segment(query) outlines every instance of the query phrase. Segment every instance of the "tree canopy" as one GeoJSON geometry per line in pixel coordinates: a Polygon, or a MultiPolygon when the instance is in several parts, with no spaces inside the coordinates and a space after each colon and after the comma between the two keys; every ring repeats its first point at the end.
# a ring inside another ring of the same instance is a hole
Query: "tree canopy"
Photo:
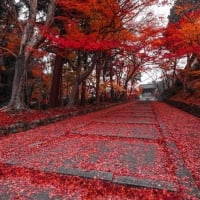
{"type": "Polygon", "coordinates": [[[0,46],[1,66],[1,77],[5,76],[3,69],[8,70],[7,58],[12,58],[13,62],[11,68],[15,70],[15,74],[13,80],[12,90],[8,104],[4,109],[19,110],[26,109],[31,106],[33,101],[37,101],[39,105],[46,104],[52,107],[63,105],[67,103],[70,106],[81,103],[83,104],[93,98],[98,105],[102,100],[125,98],[132,95],[133,89],[139,75],[144,69],[144,65],[149,62],[171,63],[166,60],[176,60],[188,56],[192,59],[195,55],[198,60],[199,50],[199,9],[195,9],[200,5],[197,1],[181,0],[177,0],[171,10],[168,27],[164,28],[157,25],[158,21],[152,12],[148,12],[148,7],[159,3],[164,4],[168,1],[148,0],[89,0],[85,1],[79,0],[54,0],[12,1],[6,0],[0,5],[1,15],[0,13],[1,42],[0,46]]]}

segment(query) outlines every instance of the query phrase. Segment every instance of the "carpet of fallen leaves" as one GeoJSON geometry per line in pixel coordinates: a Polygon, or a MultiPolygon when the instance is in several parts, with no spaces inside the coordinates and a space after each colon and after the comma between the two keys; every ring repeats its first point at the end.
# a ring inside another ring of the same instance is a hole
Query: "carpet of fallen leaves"
{"type": "Polygon", "coordinates": [[[1,110],[0,111],[0,127],[2,127],[13,124],[20,122],[30,122],[34,120],[42,119],[47,118],[51,116],[56,115],[65,114],[65,113],[73,111],[75,109],[70,109],[56,108],[58,109],[40,110],[27,110],[19,113],[15,113],[5,112],[1,110]]]}
{"type": "Polygon", "coordinates": [[[172,138],[176,143],[181,153],[181,155],[184,159],[188,168],[192,173],[193,177],[194,177],[199,188],[200,188],[200,119],[176,108],[170,106],[166,104],[158,102],[157,102],[155,103],[154,104],[154,108],[156,112],[162,119],[164,123],[170,131],[172,138]]]}
{"type": "Polygon", "coordinates": [[[171,172],[169,163],[167,161],[167,156],[163,149],[160,145],[149,142],[145,142],[135,141],[133,142],[110,139],[91,137],[66,136],[60,137],[52,141],[52,137],[47,143],[38,141],[30,144],[30,140],[22,142],[19,138],[11,140],[12,141],[10,145],[5,146],[3,155],[1,155],[0,162],[4,163],[8,162],[17,166],[21,166],[43,171],[48,169],[48,171],[55,172],[61,167],[70,168],[75,168],[87,170],[95,170],[108,172],[112,172],[116,175],[132,176],[140,178],[171,181],[175,178],[171,172]],[[17,141],[19,141],[18,146],[16,148],[17,141]]]}
{"type": "MultiPolygon", "coordinates": [[[[109,199],[114,200],[126,200],[124,199],[137,200],[143,199],[149,200],[182,199],[179,194],[173,193],[168,191],[144,188],[136,188],[112,184],[108,182],[95,179],[88,179],[77,177],[60,175],[54,172],[54,169],[50,168],[51,173],[44,172],[43,168],[49,164],[56,168],[64,163],[70,167],[74,167],[99,170],[103,168],[104,171],[113,171],[117,174],[140,176],[140,174],[122,166],[123,159],[119,156],[130,150],[137,154],[141,154],[139,161],[144,162],[144,166],[143,173],[145,170],[145,161],[142,154],[147,149],[140,147],[139,141],[135,141],[137,149],[131,146],[129,139],[133,134],[132,129],[141,130],[141,124],[131,124],[125,125],[118,119],[117,112],[123,111],[130,104],[126,104],[97,112],[76,117],[42,127],[12,135],[3,136],[0,140],[0,199],[9,199],[13,200],[18,199],[22,200],[29,199],[50,199],[61,200],[66,199],[83,200],[105,200],[109,199]],[[107,151],[107,155],[98,156],[97,153],[101,149],[107,151]],[[105,123],[108,120],[107,115],[112,116],[109,118],[110,126],[105,123]],[[65,154],[72,162],[66,162],[66,158],[65,154]],[[119,143],[120,137],[124,139],[123,143],[119,143]],[[110,158],[110,163],[108,167],[105,163],[109,163],[110,158]],[[82,147],[81,152],[78,146],[82,147]],[[100,135],[98,129],[102,131],[100,135]],[[54,157],[54,163],[51,162],[54,157]],[[115,123],[114,127],[111,123],[115,123]],[[117,158],[121,158],[118,162],[117,158]],[[121,133],[126,130],[124,134],[121,133]],[[9,165],[4,163],[10,163],[9,165]]],[[[199,156],[200,136],[198,128],[199,126],[199,119],[177,109],[170,107],[165,104],[156,102],[153,105],[154,110],[162,119],[168,128],[182,153],[188,167],[192,171],[198,185],[200,178],[199,171],[200,161],[199,156]]],[[[151,142],[145,142],[146,148],[155,148],[156,156],[155,160],[158,165],[151,166],[151,169],[146,166],[147,173],[146,176],[150,175],[152,179],[158,177],[165,180],[165,167],[170,171],[170,165],[168,166],[166,153],[164,149],[158,145],[151,146],[151,142]]],[[[153,141],[159,144],[160,134],[154,130],[157,130],[156,120],[152,116],[146,120],[151,124],[145,124],[142,133],[133,136],[140,139],[147,139],[151,137],[153,141]]],[[[6,116],[4,112],[3,118],[7,119],[7,123],[12,123],[16,120],[33,120],[39,117],[47,117],[40,113],[33,115],[27,114],[26,117],[22,115],[14,116],[6,116]]],[[[150,112],[150,111],[144,110],[142,114],[144,119],[150,112]]],[[[135,112],[140,123],[140,112],[135,111],[135,112]]],[[[129,122],[130,118],[126,115],[123,121],[129,122]]],[[[172,179],[173,173],[167,178],[172,179]]],[[[48,114],[53,115],[53,112],[48,114]]],[[[3,121],[0,122],[4,125],[3,121]]]]}
{"type": "Polygon", "coordinates": [[[77,177],[68,176],[66,177],[56,174],[49,174],[18,167],[8,167],[4,165],[0,165],[1,169],[1,173],[3,173],[5,178],[0,177],[0,199],[19,200],[34,200],[36,199],[43,200],[47,199],[60,200],[101,200],[160,200],[166,199],[173,200],[171,199],[181,200],[178,194],[171,193],[167,191],[163,190],[159,190],[146,188],[136,188],[123,186],[99,180],[91,179],[85,179],[77,177]]]}
{"type": "MultiPolygon", "coordinates": [[[[30,122],[36,120],[43,119],[57,115],[67,114],[68,113],[78,111],[95,107],[95,105],[87,105],[84,107],[80,107],[78,106],[69,108],[65,107],[57,108],[52,108],[45,110],[30,110],[32,109],[25,110],[19,113],[14,112],[14,113],[6,111],[3,111],[1,108],[0,111],[0,127],[4,127],[5,126],[14,124],[20,122],[30,122]]],[[[107,106],[111,106],[111,107],[116,104],[114,103],[106,103],[107,106]]]]}
{"type": "Polygon", "coordinates": [[[191,105],[196,105],[200,106],[200,100],[199,95],[200,97],[200,91],[198,90],[197,89],[193,95],[191,95],[183,89],[179,91],[176,94],[170,98],[172,100],[185,103],[191,105]]]}

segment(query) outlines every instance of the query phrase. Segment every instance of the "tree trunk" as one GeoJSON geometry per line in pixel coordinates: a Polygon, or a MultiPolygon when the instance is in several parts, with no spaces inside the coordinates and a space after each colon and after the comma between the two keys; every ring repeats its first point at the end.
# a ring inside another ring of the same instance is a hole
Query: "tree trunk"
{"type": "Polygon", "coordinates": [[[113,69],[111,65],[110,67],[110,85],[111,89],[110,92],[111,100],[114,100],[114,93],[113,80],[113,69]]]}
{"type": "Polygon", "coordinates": [[[60,55],[56,55],[55,64],[54,70],[53,71],[53,75],[51,89],[50,95],[49,104],[51,108],[59,106],[61,103],[61,98],[60,100],[61,94],[61,88],[62,80],[61,82],[62,70],[63,60],[61,56],[60,55]]]}
{"type": "Polygon", "coordinates": [[[78,100],[76,99],[79,93],[79,82],[76,80],[72,88],[72,90],[69,100],[69,107],[70,107],[77,104],[78,102],[78,100]]]}
{"type": "Polygon", "coordinates": [[[86,80],[84,80],[82,81],[82,85],[81,98],[81,104],[83,107],[86,103],[86,80]]]}
{"type": "MultiPolygon", "coordinates": [[[[9,110],[16,111],[20,111],[26,108],[25,102],[24,87],[27,69],[30,58],[32,56],[33,50],[39,46],[44,40],[44,36],[39,34],[35,34],[35,29],[34,31],[36,21],[36,17],[38,12],[37,8],[38,4],[38,0],[32,0],[29,4],[29,17],[22,31],[22,35],[20,43],[19,52],[16,60],[15,73],[13,83],[11,98],[8,104],[4,109],[9,110]]],[[[48,26],[52,24],[54,18],[54,14],[56,6],[56,0],[51,0],[49,3],[47,11],[47,15],[45,25],[48,26]]]]}
{"type": "Polygon", "coordinates": [[[76,106],[79,102],[79,91],[80,77],[81,73],[80,58],[80,53],[77,54],[79,54],[78,57],[77,65],[76,70],[76,77],[75,82],[72,88],[72,90],[69,101],[69,107],[70,107],[76,104],[76,106]]]}
{"type": "Polygon", "coordinates": [[[124,90],[122,96],[123,100],[127,100],[127,93],[128,81],[126,81],[124,86],[124,90]]]}
{"type": "Polygon", "coordinates": [[[15,73],[13,83],[11,98],[9,104],[8,102],[7,108],[12,110],[15,111],[20,111],[26,108],[25,101],[25,93],[24,95],[25,90],[24,86],[25,84],[25,80],[28,62],[31,55],[31,51],[26,48],[32,47],[29,43],[33,35],[34,31],[34,23],[36,18],[37,10],[37,0],[33,0],[30,4],[30,10],[29,17],[25,26],[23,30],[21,40],[18,57],[17,57],[15,69],[15,73]]]}
{"type": "Polygon", "coordinates": [[[73,88],[72,86],[72,91],[70,97],[68,106],[70,107],[74,105],[74,104],[78,104],[79,98],[79,85],[80,85],[82,81],[86,80],[87,78],[91,73],[95,67],[97,59],[97,54],[95,53],[93,58],[91,62],[92,62],[91,66],[87,68],[87,70],[83,73],[81,74],[80,58],[80,54],[79,57],[79,59],[77,63],[76,75],[76,79],[73,88]]]}
{"type": "Polygon", "coordinates": [[[25,104],[25,94],[24,92],[26,72],[26,64],[24,56],[21,56],[17,58],[15,69],[15,73],[13,82],[11,98],[6,108],[10,110],[10,109],[14,111],[20,111],[26,109],[27,107],[25,104]]]}
{"type": "Polygon", "coordinates": [[[100,103],[100,80],[101,68],[100,64],[97,63],[96,70],[96,104],[99,105],[100,103]]]}

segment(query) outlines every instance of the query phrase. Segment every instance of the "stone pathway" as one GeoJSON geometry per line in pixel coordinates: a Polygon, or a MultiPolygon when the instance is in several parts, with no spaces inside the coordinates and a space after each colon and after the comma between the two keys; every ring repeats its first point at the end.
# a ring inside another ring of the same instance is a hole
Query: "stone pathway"
{"type": "MultiPolygon", "coordinates": [[[[180,153],[175,143],[171,138],[169,133],[160,118],[155,113],[151,103],[129,103],[123,105],[95,113],[88,114],[84,117],[77,117],[43,127],[36,128],[36,129],[10,136],[5,137],[0,140],[0,164],[9,167],[17,167],[50,174],[58,174],[64,176],[75,176],[92,179],[97,179],[105,181],[111,184],[119,184],[134,187],[143,187],[170,191],[173,192],[184,192],[186,196],[196,199],[200,199],[200,192],[190,172],[185,165],[180,153]]],[[[39,191],[33,199],[51,199],[48,195],[48,191],[39,191]]],[[[0,199],[9,199],[9,193],[5,191],[6,189],[0,189],[0,199]]],[[[0,182],[1,188],[8,188],[6,187],[0,182]]]]}

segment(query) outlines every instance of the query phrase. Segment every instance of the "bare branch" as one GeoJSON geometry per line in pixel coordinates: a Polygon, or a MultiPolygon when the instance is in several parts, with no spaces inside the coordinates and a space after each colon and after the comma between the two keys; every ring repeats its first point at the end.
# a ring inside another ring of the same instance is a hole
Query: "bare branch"
{"type": "Polygon", "coordinates": [[[17,56],[14,52],[4,47],[1,47],[0,45],[0,49],[4,50],[8,52],[16,58],[17,56]]]}

